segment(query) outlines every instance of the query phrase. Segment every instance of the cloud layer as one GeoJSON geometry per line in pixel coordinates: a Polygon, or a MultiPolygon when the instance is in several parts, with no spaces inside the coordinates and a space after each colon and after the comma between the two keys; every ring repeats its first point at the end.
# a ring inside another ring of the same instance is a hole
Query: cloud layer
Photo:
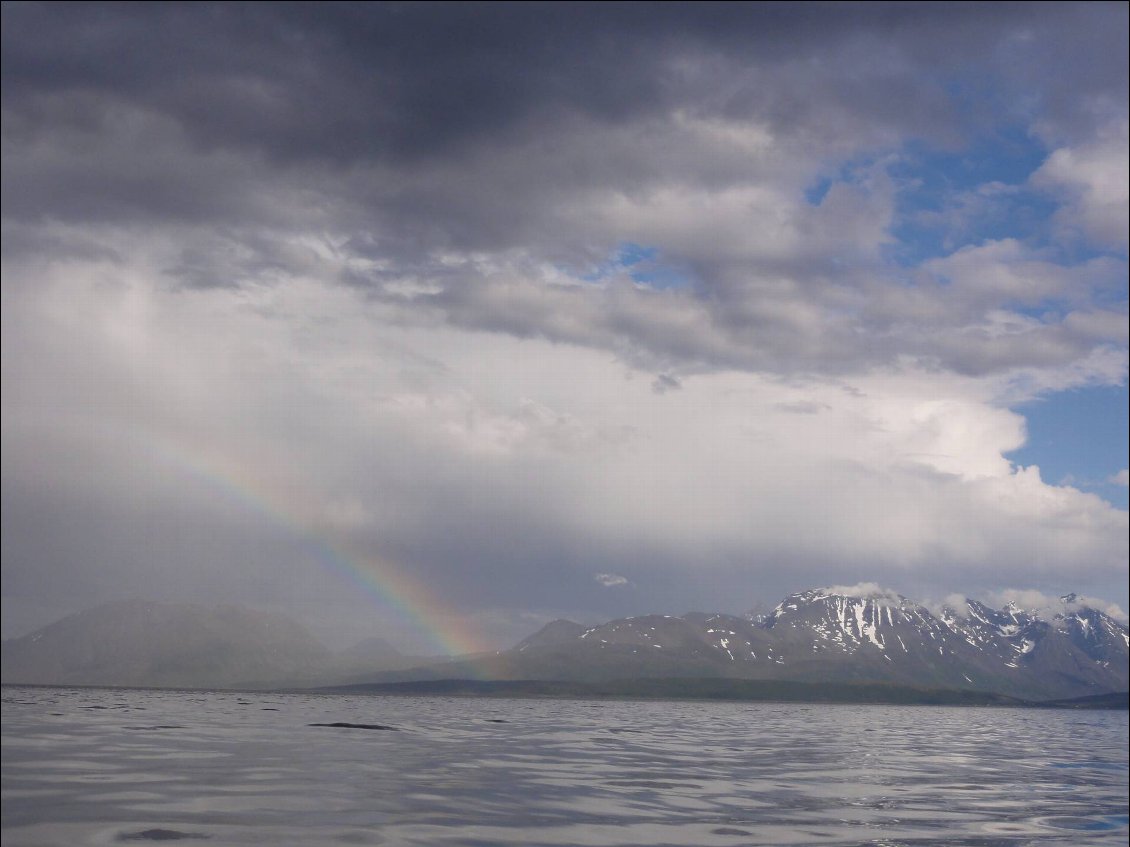
{"type": "Polygon", "coordinates": [[[1125,604],[1127,514],[1091,493],[1052,484],[1003,458],[1027,437],[1015,404],[1069,388],[1126,381],[1126,20],[1121,6],[829,5],[812,14],[790,6],[494,6],[4,6],[3,355],[5,617],[30,619],[130,590],[175,596],[231,595],[365,628],[367,601],[318,571],[295,538],[323,538],[397,562],[500,643],[539,616],[745,607],[809,585],[878,580],[908,594],[1032,588],[1099,594],[1125,604]],[[258,492],[265,511],[217,498],[224,484],[258,492]]]}

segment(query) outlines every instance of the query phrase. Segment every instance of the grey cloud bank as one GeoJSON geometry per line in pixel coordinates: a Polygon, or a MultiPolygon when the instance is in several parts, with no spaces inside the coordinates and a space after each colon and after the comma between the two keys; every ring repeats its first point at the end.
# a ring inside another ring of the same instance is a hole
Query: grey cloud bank
{"type": "Polygon", "coordinates": [[[1071,387],[1126,381],[1126,14],[1121,4],[597,4],[4,5],[3,235],[4,616],[9,635],[88,602],[131,594],[201,600],[217,593],[297,612],[313,625],[366,635],[396,627],[395,612],[319,562],[318,544],[393,562],[497,644],[525,633],[534,618],[746,607],[810,585],[873,579],[919,595],[1016,589],[1082,590],[1126,605],[1127,512],[1002,458],[1026,438],[1015,403],[1071,387]],[[944,219],[952,235],[1007,215],[1022,194],[1055,208],[1022,232],[986,232],[929,252],[916,247],[913,226],[944,219]],[[943,189],[920,209],[912,194],[931,158],[965,158],[985,176],[943,189]],[[980,149],[1013,133],[1041,154],[1023,175],[980,149]],[[621,259],[625,244],[654,250],[649,269],[669,271],[664,285],[621,259]]]}

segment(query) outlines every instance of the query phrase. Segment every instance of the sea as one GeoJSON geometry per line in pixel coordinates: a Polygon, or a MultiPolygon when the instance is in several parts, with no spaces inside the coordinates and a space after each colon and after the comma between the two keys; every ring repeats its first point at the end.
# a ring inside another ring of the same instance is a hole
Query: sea
{"type": "Polygon", "coordinates": [[[5,686],[2,690],[2,845],[112,845],[163,842],[222,845],[618,845],[1126,845],[1128,838],[1128,712],[998,708],[719,702],[463,698],[179,691],[5,686]]]}

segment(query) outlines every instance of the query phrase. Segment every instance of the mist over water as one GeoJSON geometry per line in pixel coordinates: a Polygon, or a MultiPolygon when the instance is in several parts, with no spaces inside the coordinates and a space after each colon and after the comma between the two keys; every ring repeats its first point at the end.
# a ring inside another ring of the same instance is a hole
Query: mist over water
{"type": "Polygon", "coordinates": [[[178,841],[215,844],[568,845],[1126,844],[1128,799],[1127,712],[739,703],[468,699],[4,687],[3,694],[3,844],[78,845],[178,841]]]}

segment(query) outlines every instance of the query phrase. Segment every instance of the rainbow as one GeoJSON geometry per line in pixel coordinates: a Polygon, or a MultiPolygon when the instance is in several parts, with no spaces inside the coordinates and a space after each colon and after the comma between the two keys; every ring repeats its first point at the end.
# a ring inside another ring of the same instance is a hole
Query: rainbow
{"type": "Polygon", "coordinates": [[[263,517],[301,542],[325,570],[355,586],[384,610],[389,611],[419,634],[434,651],[446,655],[462,655],[484,652],[488,649],[482,636],[434,590],[430,588],[406,568],[387,558],[350,548],[344,539],[335,538],[328,530],[316,528],[318,522],[305,516],[309,506],[294,496],[295,487],[256,471],[251,462],[220,454],[205,445],[181,440],[176,442],[148,432],[136,445],[147,447],[150,458],[181,475],[204,484],[244,509],[263,517]]]}

